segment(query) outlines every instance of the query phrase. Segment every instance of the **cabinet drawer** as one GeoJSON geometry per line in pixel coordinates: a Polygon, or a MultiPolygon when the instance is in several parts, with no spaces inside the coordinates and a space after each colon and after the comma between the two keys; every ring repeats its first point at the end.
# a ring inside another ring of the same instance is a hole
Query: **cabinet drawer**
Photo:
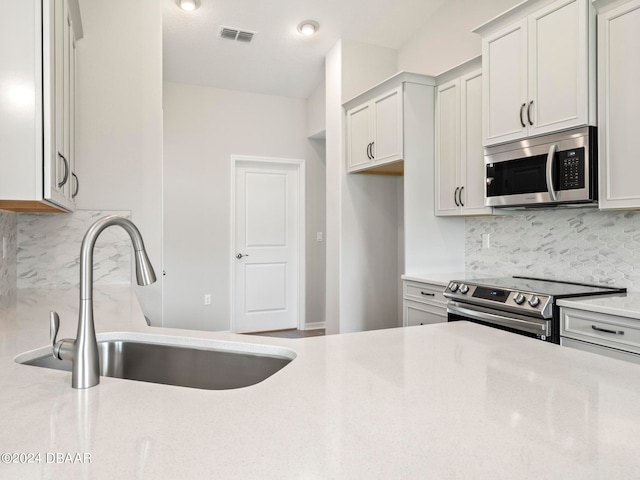
{"type": "Polygon", "coordinates": [[[403,305],[403,325],[406,326],[425,325],[439,323],[443,323],[447,321],[447,316],[446,307],[443,307],[426,304],[409,300],[404,300],[403,305]]]}
{"type": "Polygon", "coordinates": [[[640,353],[640,321],[618,316],[567,308],[561,308],[561,336],[611,347],[636,353],[640,353]]]}
{"type": "Polygon", "coordinates": [[[404,298],[411,300],[438,305],[446,306],[447,301],[443,294],[445,287],[437,285],[408,281],[404,281],[404,298]]]}
{"type": "Polygon", "coordinates": [[[621,360],[628,361],[633,363],[640,364],[640,355],[603,346],[572,339],[568,338],[561,338],[561,345],[564,346],[577,349],[621,360]]]}

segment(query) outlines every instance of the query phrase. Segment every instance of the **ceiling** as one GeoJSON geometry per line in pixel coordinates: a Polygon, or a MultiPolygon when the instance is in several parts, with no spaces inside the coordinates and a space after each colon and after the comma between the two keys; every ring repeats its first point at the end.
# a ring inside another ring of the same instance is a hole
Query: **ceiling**
{"type": "Polygon", "coordinates": [[[175,0],[164,0],[163,43],[164,79],[168,81],[300,98],[307,98],[322,81],[324,74],[324,57],[340,38],[396,49],[400,48],[446,0],[201,0],[200,8],[190,13],[179,9],[175,0]],[[221,25],[257,32],[250,44],[222,39],[218,35],[221,25]],[[297,24],[306,19],[316,20],[321,27],[314,36],[304,37],[297,33],[297,24]]]}

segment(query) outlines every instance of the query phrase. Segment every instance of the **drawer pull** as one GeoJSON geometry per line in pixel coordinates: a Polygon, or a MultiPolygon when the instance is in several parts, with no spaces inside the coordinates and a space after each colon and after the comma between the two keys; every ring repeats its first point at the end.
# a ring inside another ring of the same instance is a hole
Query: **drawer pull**
{"type": "Polygon", "coordinates": [[[619,335],[624,335],[624,331],[618,331],[601,328],[594,325],[592,325],[592,329],[600,332],[609,333],[619,335]]]}
{"type": "Polygon", "coordinates": [[[421,291],[421,295],[428,296],[435,296],[435,294],[433,293],[421,291]]]}

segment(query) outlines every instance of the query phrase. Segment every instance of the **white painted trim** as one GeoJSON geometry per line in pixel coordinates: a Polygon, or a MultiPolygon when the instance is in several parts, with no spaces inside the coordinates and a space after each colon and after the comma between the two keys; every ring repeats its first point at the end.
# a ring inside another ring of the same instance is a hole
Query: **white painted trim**
{"type": "Polygon", "coordinates": [[[298,167],[299,206],[298,231],[299,244],[298,249],[298,326],[298,330],[305,330],[306,310],[306,171],[304,159],[296,159],[272,157],[265,157],[242,155],[231,155],[230,182],[231,201],[230,206],[230,277],[231,284],[229,301],[230,305],[230,331],[235,333],[235,270],[234,266],[235,244],[236,184],[236,169],[239,162],[258,162],[266,164],[285,165],[294,165],[298,167]]]}
{"type": "Polygon", "coordinates": [[[322,321],[324,322],[318,322],[308,323],[303,327],[305,328],[300,328],[300,330],[308,330],[325,329],[325,326],[326,322],[322,321]]]}

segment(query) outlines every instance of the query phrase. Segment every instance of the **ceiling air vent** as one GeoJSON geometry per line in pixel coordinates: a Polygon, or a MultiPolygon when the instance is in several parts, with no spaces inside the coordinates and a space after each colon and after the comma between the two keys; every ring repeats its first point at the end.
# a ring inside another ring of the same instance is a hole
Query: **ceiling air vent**
{"type": "Polygon", "coordinates": [[[221,38],[231,40],[247,43],[251,42],[256,32],[246,30],[242,30],[233,27],[221,26],[220,28],[219,35],[221,38]]]}

